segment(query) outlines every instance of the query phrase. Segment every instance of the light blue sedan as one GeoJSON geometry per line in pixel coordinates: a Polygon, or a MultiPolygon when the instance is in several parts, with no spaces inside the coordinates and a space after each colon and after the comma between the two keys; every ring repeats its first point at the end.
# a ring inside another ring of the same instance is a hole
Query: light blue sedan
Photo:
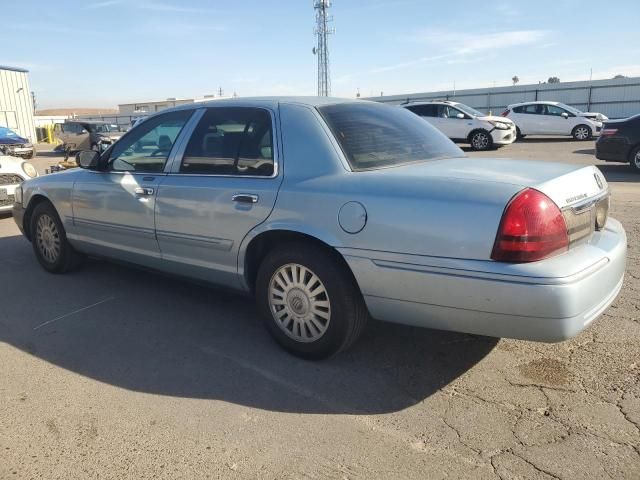
{"type": "Polygon", "coordinates": [[[554,342],[579,334],[613,302],[621,288],[625,271],[626,237],[620,222],[608,217],[609,188],[598,168],[536,162],[470,158],[436,129],[405,109],[364,101],[296,97],[225,100],[179,107],[156,114],[128,132],[105,153],[83,152],[77,157],[81,168],[28,180],[17,190],[13,217],[31,244],[40,264],[53,274],[71,270],[84,255],[110,258],[254,293],[270,333],[286,350],[307,358],[324,358],[348,347],[358,338],[370,317],[391,322],[486,335],[554,342]]]}

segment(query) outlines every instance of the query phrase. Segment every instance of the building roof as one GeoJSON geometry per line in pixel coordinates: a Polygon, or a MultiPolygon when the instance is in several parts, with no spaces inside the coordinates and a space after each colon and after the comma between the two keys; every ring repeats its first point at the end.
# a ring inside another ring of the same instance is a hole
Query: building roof
{"type": "Polygon", "coordinates": [[[24,73],[28,73],[28,70],[22,68],[16,67],[6,66],[0,65],[0,70],[5,70],[19,72],[24,73]]]}

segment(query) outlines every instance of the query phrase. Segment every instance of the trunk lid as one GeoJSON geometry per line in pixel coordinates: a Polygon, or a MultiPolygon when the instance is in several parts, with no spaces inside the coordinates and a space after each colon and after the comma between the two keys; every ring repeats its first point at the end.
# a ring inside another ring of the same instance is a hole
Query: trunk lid
{"type": "Polygon", "coordinates": [[[498,183],[516,185],[522,188],[535,188],[551,198],[561,209],[575,205],[597,196],[608,190],[607,181],[596,166],[583,166],[546,162],[505,159],[477,158],[472,159],[466,158],[449,159],[410,165],[388,170],[387,174],[396,173],[400,175],[454,178],[472,181],[498,183]]]}

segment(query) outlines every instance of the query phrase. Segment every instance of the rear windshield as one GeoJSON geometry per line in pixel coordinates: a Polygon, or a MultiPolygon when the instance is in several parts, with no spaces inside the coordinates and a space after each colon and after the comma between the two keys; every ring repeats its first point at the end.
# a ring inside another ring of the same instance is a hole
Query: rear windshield
{"type": "Polygon", "coordinates": [[[463,152],[451,141],[422,118],[403,108],[367,102],[355,102],[318,107],[321,113],[340,145],[353,170],[366,170],[445,158],[464,157],[463,152]]]}

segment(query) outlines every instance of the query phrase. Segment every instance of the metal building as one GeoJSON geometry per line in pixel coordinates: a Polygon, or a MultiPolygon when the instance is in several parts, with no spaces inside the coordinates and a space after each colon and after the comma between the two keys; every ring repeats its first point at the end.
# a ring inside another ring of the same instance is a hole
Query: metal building
{"type": "Polygon", "coordinates": [[[33,101],[28,78],[28,70],[17,68],[4,66],[0,66],[0,126],[10,128],[20,135],[27,138],[32,142],[36,142],[36,135],[34,121],[33,101]]]}
{"type": "Polygon", "coordinates": [[[169,99],[158,101],[150,101],[125,104],[119,104],[119,115],[146,115],[170,108],[180,105],[194,103],[195,99],[187,99],[167,98],[169,99]]]}
{"type": "Polygon", "coordinates": [[[611,118],[623,118],[640,113],[640,76],[616,79],[570,82],[551,84],[536,84],[489,88],[443,91],[374,97],[368,99],[386,103],[398,104],[410,101],[423,101],[443,99],[460,102],[487,113],[500,114],[508,105],[521,102],[540,100],[561,102],[583,111],[591,111],[605,114],[611,118]]]}

